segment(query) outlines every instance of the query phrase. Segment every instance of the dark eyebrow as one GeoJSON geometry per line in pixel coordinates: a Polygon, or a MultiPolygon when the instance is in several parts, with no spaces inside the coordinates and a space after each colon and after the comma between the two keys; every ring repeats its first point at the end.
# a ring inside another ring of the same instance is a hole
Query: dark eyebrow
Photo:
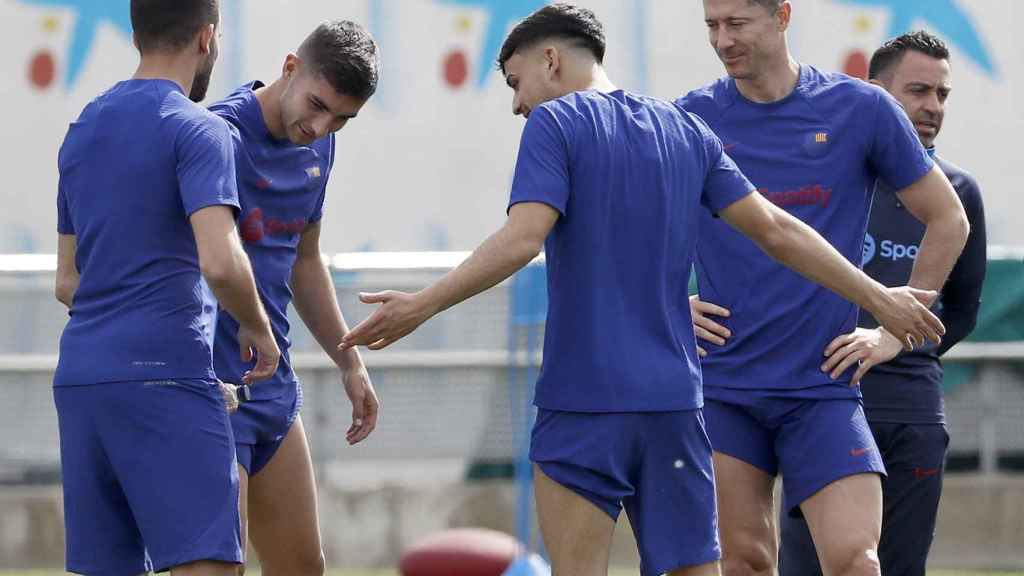
{"type": "Polygon", "coordinates": [[[329,110],[328,106],[314,94],[311,94],[310,97],[311,101],[317,106],[325,110],[329,110]]]}
{"type": "MultiPolygon", "coordinates": [[[[331,111],[329,107],[318,97],[314,94],[311,94],[310,97],[311,101],[317,106],[324,110],[331,111]]],[[[349,120],[357,117],[357,114],[337,114],[336,117],[340,119],[349,120]]]]}

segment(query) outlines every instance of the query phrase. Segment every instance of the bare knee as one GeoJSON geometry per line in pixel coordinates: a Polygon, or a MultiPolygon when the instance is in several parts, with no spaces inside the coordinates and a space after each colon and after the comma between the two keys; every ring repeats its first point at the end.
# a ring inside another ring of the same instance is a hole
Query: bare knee
{"type": "Polygon", "coordinates": [[[823,571],[830,576],[881,576],[880,563],[876,546],[858,546],[843,554],[823,571]]]}
{"type": "Polygon", "coordinates": [[[770,547],[765,544],[751,542],[743,544],[735,544],[727,549],[723,549],[722,570],[723,576],[771,576],[775,573],[776,559],[770,547]]]}

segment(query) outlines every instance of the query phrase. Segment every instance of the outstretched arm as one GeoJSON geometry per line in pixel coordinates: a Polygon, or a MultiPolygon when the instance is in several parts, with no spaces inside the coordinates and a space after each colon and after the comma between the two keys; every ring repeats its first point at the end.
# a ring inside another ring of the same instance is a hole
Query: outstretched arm
{"type": "Polygon", "coordinates": [[[927,309],[938,293],[906,287],[887,288],[870,278],[847,260],[811,227],[772,204],[759,194],[751,194],[720,211],[720,215],[732,226],[750,238],[770,256],[814,282],[828,288],[868,311],[909,349],[916,343],[928,339],[939,342],[944,329],[940,321],[927,309]]]}
{"type": "Polygon", "coordinates": [[[359,295],[362,302],[382,304],[372,315],[357,326],[343,338],[341,349],[364,345],[375,350],[383,348],[410,333],[432,316],[501,282],[526,265],[540,253],[545,240],[560,216],[559,212],[549,205],[538,202],[522,202],[511,206],[506,224],[486,240],[461,264],[432,285],[414,294],[392,291],[359,295]]]}

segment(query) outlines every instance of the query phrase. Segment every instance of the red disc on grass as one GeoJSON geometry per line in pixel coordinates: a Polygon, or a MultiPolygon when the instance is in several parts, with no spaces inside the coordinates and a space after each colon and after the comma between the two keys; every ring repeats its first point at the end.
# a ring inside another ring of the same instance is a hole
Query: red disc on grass
{"type": "Polygon", "coordinates": [[[433,534],[416,543],[403,552],[400,562],[400,575],[405,576],[500,576],[510,564],[520,549],[519,544],[515,538],[504,533],[491,530],[474,528],[447,530],[433,534]]]}

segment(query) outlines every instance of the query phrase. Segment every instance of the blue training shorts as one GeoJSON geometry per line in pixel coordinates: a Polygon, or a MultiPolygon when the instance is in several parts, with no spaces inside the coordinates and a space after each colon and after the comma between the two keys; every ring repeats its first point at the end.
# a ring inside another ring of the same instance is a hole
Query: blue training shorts
{"type": "Polygon", "coordinates": [[[781,473],[783,480],[784,509],[798,516],[800,504],[831,483],[845,477],[862,473],[875,473],[885,476],[885,468],[867,421],[859,398],[819,399],[795,398],[765,394],[758,391],[715,388],[705,388],[705,412],[709,436],[715,451],[731,456],[754,466],[773,476],[781,473]]]}
{"type": "Polygon", "coordinates": [[[589,413],[553,411],[540,409],[532,434],[531,459],[548,477],[575,492],[615,519],[624,507],[633,527],[641,559],[641,573],[645,576],[659,575],[674,569],[717,561],[721,555],[717,531],[717,514],[710,445],[700,410],[667,412],[589,413]]]}
{"type": "MultiPolygon", "coordinates": [[[[295,420],[301,408],[303,399],[301,385],[297,382],[292,385],[287,385],[285,393],[272,399],[256,399],[241,403],[237,411],[231,415],[231,424],[234,432],[238,462],[244,467],[250,477],[255,475],[269,463],[280,446],[295,420]]],[[[253,386],[262,386],[258,383],[253,386]]]]}
{"type": "Polygon", "coordinates": [[[117,576],[165,570],[195,561],[212,560],[236,563],[242,562],[238,482],[233,436],[218,383],[204,380],[163,380],[143,382],[123,382],[53,388],[59,424],[64,501],[66,542],[66,565],[68,572],[100,576],[117,576]]]}

